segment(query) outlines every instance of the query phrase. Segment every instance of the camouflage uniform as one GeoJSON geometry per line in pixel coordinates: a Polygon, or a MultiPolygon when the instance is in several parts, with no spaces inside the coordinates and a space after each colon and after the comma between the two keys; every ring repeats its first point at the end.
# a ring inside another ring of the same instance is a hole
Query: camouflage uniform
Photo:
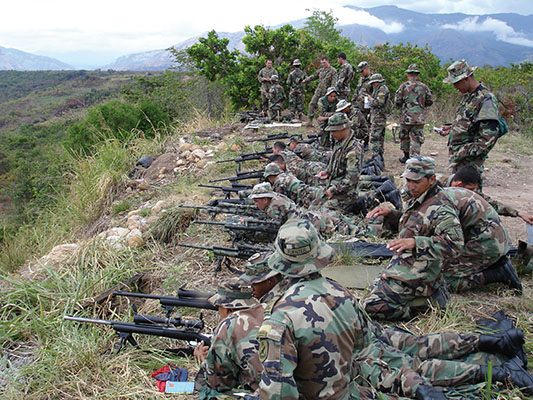
{"type": "MultiPolygon", "coordinates": [[[[383,271],[372,288],[370,293],[364,300],[365,308],[370,315],[376,318],[391,319],[410,318],[417,313],[427,309],[432,298],[436,298],[440,306],[444,306],[446,299],[442,292],[444,290],[441,270],[443,259],[458,257],[464,241],[458,210],[436,182],[418,197],[410,199],[400,219],[399,211],[393,211],[385,220],[385,225],[391,221],[393,225],[399,220],[399,238],[415,238],[416,247],[393,256],[389,264],[383,271]]],[[[434,160],[429,157],[418,157],[408,160],[403,177],[418,180],[427,175],[434,174],[434,160]]]]}
{"type": "Polygon", "coordinates": [[[319,99],[324,96],[328,88],[335,85],[336,74],[336,70],[331,66],[328,68],[322,68],[317,71],[313,74],[304,79],[304,83],[319,79],[319,83],[315,91],[309,104],[309,108],[308,112],[309,118],[314,117],[315,112],[319,99]]]}
{"type": "MultiPolygon", "coordinates": [[[[306,78],[307,74],[298,67],[295,67],[290,73],[287,79],[286,83],[289,88],[289,100],[290,110],[294,115],[296,117],[301,118],[303,111],[303,92],[304,94],[303,82],[306,78]]],[[[298,59],[293,62],[293,66],[301,65],[300,64],[298,59]]]]}
{"type": "MultiPolygon", "coordinates": [[[[368,123],[370,123],[370,110],[369,106],[365,106],[365,96],[371,95],[373,89],[369,82],[370,80],[370,76],[366,76],[360,75],[354,94],[351,100],[352,105],[356,108],[359,108],[365,117],[368,123]]],[[[360,74],[368,64],[364,61],[358,64],[357,70],[360,74]]]]}
{"type": "Polygon", "coordinates": [[[278,83],[277,79],[274,80],[268,96],[269,104],[270,118],[280,120],[282,111],[284,107],[284,102],[286,97],[285,92],[282,86],[278,83]]]}
{"type": "Polygon", "coordinates": [[[327,166],[325,163],[316,161],[305,161],[293,152],[286,150],[280,153],[283,157],[286,163],[287,170],[303,182],[309,185],[315,186],[321,184],[321,183],[316,176],[319,172],[326,170],[327,166]]]}
{"type": "MultiPolygon", "coordinates": [[[[339,100],[335,99],[333,103],[328,102],[328,95],[332,92],[337,90],[331,86],[327,91],[325,96],[321,97],[318,103],[319,111],[319,116],[328,118],[334,114],[339,100]]],[[[321,146],[325,149],[331,149],[332,141],[330,134],[325,129],[328,124],[328,120],[319,121],[319,126],[321,130],[321,135],[318,141],[320,146],[321,146]]]]}
{"type": "MultiPolygon", "coordinates": [[[[395,106],[402,111],[400,122],[401,129],[399,134],[400,142],[400,148],[407,157],[406,159],[420,155],[421,146],[424,142],[423,128],[425,123],[424,114],[425,109],[433,104],[433,97],[430,89],[423,83],[414,78],[402,83],[395,94],[395,106]]],[[[411,65],[406,73],[419,73],[415,65],[411,65]]]]}
{"type": "MultiPolygon", "coordinates": [[[[498,102],[496,97],[481,83],[472,93],[464,93],[450,130],[448,141],[450,167],[453,172],[466,165],[473,165],[481,174],[483,171],[483,164],[489,153],[496,143],[499,133],[499,115],[497,106],[498,102]]],[[[475,67],[469,67],[465,60],[461,60],[452,64],[448,69],[449,76],[443,81],[449,83],[455,83],[471,75],[475,67]]]]}
{"type": "Polygon", "coordinates": [[[264,306],[252,297],[251,288],[245,286],[235,278],[231,278],[222,282],[216,295],[208,299],[212,304],[237,310],[221,321],[217,327],[206,359],[202,364],[195,381],[195,389],[199,391],[199,399],[206,399],[215,398],[238,387],[255,391],[258,387],[258,380],[262,367],[258,355],[258,343],[256,337],[257,331],[263,322],[264,306]]]}
{"type": "Polygon", "coordinates": [[[352,109],[349,115],[349,118],[351,122],[351,128],[355,133],[355,137],[360,140],[364,141],[368,141],[369,135],[370,130],[368,122],[365,116],[362,111],[358,108],[352,108],[352,109]]]}
{"type": "Polygon", "coordinates": [[[337,87],[339,98],[339,100],[342,99],[346,100],[350,98],[351,91],[350,84],[354,78],[354,71],[352,65],[346,61],[339,68],[337,75],[336,87],[337,87]]]}
{"type": "Polygon", "coordinates": [[[261,111],[266,112],[269,110],[269,101],[268,97],[272,85],[270,81],[266,81],[263,79],[270,79],[274,74],[279,76],[277,71],[273,67],[269,68],[265,67],[259,71],[258,76],[258,80],[261,86],[261,111]]]}
{"type": "Polygon", "coordinates": [[[467,290],[485,284],[483,271],[491,267],[510,250],[510,238],[497,213],[482,197],[470,190],[456,187],[443,188],[444,193],[459,211],[459,215],[464,237],[464,244],[458,257],[446,257],[443,261],[443,275],[451,291],[467,290]]]}
{"type": "Polygon", "coordinates": [[[482,197],[486,201],[495,209],[498,215],[502,216],[515,217],[519,217],[519,211],[513,207],[505,204],[497,200],[492,198],[487,194],[480,191],[476,190],[476,193],[482,197]]]}
{"type": "Polygon", "coordinates": [[[305,143],[299,143],[294,149],[294,153],[298,155],[302,160],[307,161],[315,161],[327,164],[331,155],[331,151],[323,151],[319,150],[311,144],[305,143]]]}
{"type": "Polygon", "coordinates": [[[372,96],[370,103],[371,110],[370,117],[371,126],[370,137],[370,149],[373,156],[378,155],[383,156],[384,150],[384,144],[386,121],[388,112],[391,112],[388,109],[390,101],[390,92],[383,79],[381,74],[373,74],[368,82],[379,82],[379,85],[373,89],[372,96]]]}

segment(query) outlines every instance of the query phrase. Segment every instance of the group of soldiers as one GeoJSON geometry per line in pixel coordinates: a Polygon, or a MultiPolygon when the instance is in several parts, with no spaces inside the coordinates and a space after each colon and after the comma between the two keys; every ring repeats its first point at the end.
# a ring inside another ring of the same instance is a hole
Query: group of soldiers
{"type": "MultiPolygon", "coordinates": [[[[210,301],[217,306],[221,318],[210,348],[200,344],[194,354],[203,362],[195,382],[201,399],[230,398],[244,389],[248,399],[414,399],[479,398],[486,379],[521,388],[524,393],[533,394],[533,377],[528,373],[523,331],[501,320],[490,334],[444,332],[419,337],[399,328],[383,325],[374,320],[407,320],[432,308],[445,308],[451,294],[496,282],[505,284],[515,296],[522,294],[522,285],[509,257],[510,239],[499,215],[515,216],[533,224],[533,216],[497,202],[482,192],[483,163],[501,133],[496,97],[474,78],[473,69],[463,59],[450,65],[446,80],[464,95],[453,122],[440,128],[440,134],[449,136],[448,145],[452,175],[447,179],[439,179],[434,159],[420,154],[423,141],[424,109],[433,102],[430,90],[417,80],[419,69],[413,64],[407,70],[409,80],[398,89],[394,103],[405,111],[401,121],[405,187],[401,195],[392,177],[384,175],[382,134],[370,135],[371,157],[365,160],[364,136],[354,114],[345,112],[351,66],[341,52],[339,74],[323,58],[323,68],[315,74],[329,89],[313,97],[321,110],[330,109],[328,117],[321,120],[321,138],[316,144],[303,143],[296,138],[287,143],[277,142],[264,170],[264,182],[255,185],[246,199],[281,224],[271,252],[255,254],[247,261],[243,275],[222,281],[210,301]],[[395,236],[386,246],[395,253],[361,300],[339,283],[322,276],[321,271],[333,258],[333,248],[325,241],[333,235],[364,238],[395,236]],[[333,107],[328,106],[339,97],[344,97],[333,107]]],[[[365,104],[369,104],[371,133],[382,117],[373,110],[391,99],[382,77],[371,74],[366,62],[357,65],[362,76],[352,100],[361,119],[367,121],[365,104]]],[[[298,79],[303,83],[316,77],[300,73],[298,79]]]]}

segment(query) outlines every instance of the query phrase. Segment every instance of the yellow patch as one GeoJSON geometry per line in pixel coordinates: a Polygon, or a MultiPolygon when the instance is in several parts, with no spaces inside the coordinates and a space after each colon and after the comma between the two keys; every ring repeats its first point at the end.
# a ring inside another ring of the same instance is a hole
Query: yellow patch
{"type": "Polygon", "coordinates": [[[265,339],[264,339],[260,341],[259,348],[259,358],[260,362],[264,362],[267,358],[269,349],[269,341],[265,339]]]}
{"type": "Polygon", "coordinates": [[[272,328],[270,325],[262,325],[258,331],[257,336],[257,337],[261,338],[264,337],[268,337],[269,334],[272,328]]]}

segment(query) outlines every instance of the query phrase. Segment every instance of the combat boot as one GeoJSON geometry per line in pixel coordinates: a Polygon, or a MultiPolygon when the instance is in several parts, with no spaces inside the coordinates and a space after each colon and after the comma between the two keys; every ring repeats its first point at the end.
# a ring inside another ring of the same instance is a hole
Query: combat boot
{"type": "Polygon", "coordinates": [[[442,392],[429,385],[420,385],[417,389],[415,393],[415,397],[413,397],[417,400],[445,400],[448,398],[442,392]]]}
{"type": "Polygon", "coordinates": [[[379,187],[375,189],[375,195],[380,197],[385,198],[385,194],[397,189],[396,185],[392,182],[392,181],[388,180],[384,182],[379,186],[379,187]]]}
{"type": "Polygon", "coordinates": [[[409,153],[410,152],[404,152],[404,156],[400,158],[399,159],[400,163],[405,164],[408,159],[410,158],[409,153]]]}
{"type": "Polygon", "coordinates": [[[394,205],[397,210],[402,210],[402,201],[400,192],[397,188],[385,195],[385,200],[388,201],[394,205]]]}
{"type": "Polygon", "coordinates": [[[513,328],[505,331],[493,334],[480,334],[478,349],[488,353],[499,353],[512,358],[516,356],[520,358],[524,367],[527,367],[527,357],[523,348],[524,342],[525,344],[523,329],[513,328]]]}
{"type": "MultiPolygon", "coordinates": [[[[522,367],[519,357],[515,357],[499,366],[494,366],[492,369],[492,379],[495,381],[505,383],[511,383],[522,390],[525,394],[533,395],[533,376],[530,374],[522,367]]],[[[481,372],[483,377],[486,378],[488,373],[488,368],[485,366],[481,366],[481,372]]]]}
{"type": "Polygon", "coordinates": [[[484,279],[484,283],[487,284],[497,282],[505,283],[511,288],[517,290],[519,294],[522,294],[522,285],[514,267],[511,262],[508,256],[504,256],[496,263],[488,269],[483,272],[484,279]]]}

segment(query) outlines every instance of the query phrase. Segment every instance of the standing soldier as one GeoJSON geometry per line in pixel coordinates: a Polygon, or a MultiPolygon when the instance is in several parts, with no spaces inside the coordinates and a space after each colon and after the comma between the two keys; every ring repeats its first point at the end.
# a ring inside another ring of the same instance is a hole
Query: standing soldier
{"type": "Polygon", "coordinates": [[[424,114],[425,109],[433,104],[433,97],[430,89],[423,83],[418,81],[419,71],[417,64],[411,64],[406,71],[409,80],[405,82],[397,89],[395,96],[395,106],[402,111],[400,122],[401,129],[399,134],[400,142],[400,148],[404,155],[399,161],[403,164],[410,158],[420,155],[421,146],[424,142],[423,128],[425,123],[424,114]]]}
{"type": "Polygon", "coordinates": [[[344,52],[338,53],[337,59],[340,65],[340,67],[337,76],[337,80],[336,85],[338,92],[338,96],[340,100],[346,100],[350,99],[351,90],[350,85],[354,77],[354,73],[353,68],[349,62],[347,62],[346,55],[344,52]]]}
{"type": "Polygon", "coordinates": [[[327,127],[329,118],[334,114],[337,106],[338,100],[338,90],[334,87],[329,87],[325,95],[319,99],[318,105],[319,111],[319,116],[317,119],[318,123],[321,130],[319,141],[320,146],[321,146],[327,150],[331,149],[332,143],[330,134],[324,129],[327,127]]]}
{"type": "Polygon", "coordinates": [[[271,80],[272,85],[270,89],[268,97],[269,105],[270,119],[277,121],[281,121],[281,114],[284,107],[284,103],[286,96],[283,87],[279,83],[279,79],[277,75],[272,75],[271,80]]]}
{"type": "Polygon", "coordinates": [[[367,96],[369,103],[370,101],[371,115],[370,148],[373,156],[379,156],[383,157],[384,151],[384,141],[387,115],[390,113],[392,105],[390,97],[390,92],[381,74],[377,73],[371,76],[369,80],[370,85],[373,87],[372,95],[367,96]]]}
{"type": "Polygon", "coordinates": [[[481,83],[473,77],[474,66],[470,67],[465,60],[461,59],[448,67],[448,76],[443,82],[453,84],[454,88],[464,95],[456,112],[456,116],[451,126],[445,125],[441,127],[443,136],[449,135],[448,143],[450,166],[453,173],[465,165],[473,165],[482,175],[484,162],[500,135],[499,116],[496,97],[481,83]]]}
{"type": "Polygon", "coordinates": [[[317,71],[313,74],[304,79],[303,83],[305,84],[309,82],[314,80],[319,79],[319,83],[309,104],[309,110],[308,112],[309,120],[306,126],[312,126],[312,123],[319,99],[324,96],[328,88],[336,84],[336,70],[331,66],[329,62],[328,57],[324,56],[321,59],[322,68],[317,71]]]}
{"type": "Polygon", "coordinates": [[[268,59],[266,61],[266,66],[260,70],[258,76],[258,80],[261,85],[261,100],[262,98],[261,107],[261,112],[265,116],[269,109],[268,96],[270,91],[271,85],[271,77],[274,75],[278,75],[277,71],[272,67],[272,60],[268,59]]]}
{"type": "Polygon", "coordinates": [[[303,82],[307,76],[305,72],[300,69],[301,63],[299,59],[295,59],[292,64],[293,68],[287,79],[287,85],[289,88],[289,100],[290,110],[294,118],[301,121],[303,110],[303,82]]]}
{"type": "Polygon", "coordinates": [[[364,98],[368,95],[371,95],[372,87],[369,82],[371,74],[371,72],[367,62],[363,61],[358,64],[357,69],[360,75],[360,77],[353,96],[351,101],[353,105],[361,110],[367,119],[368,122],[370,122],[370,106],[367,101],[366,103],[364,98]]]}

